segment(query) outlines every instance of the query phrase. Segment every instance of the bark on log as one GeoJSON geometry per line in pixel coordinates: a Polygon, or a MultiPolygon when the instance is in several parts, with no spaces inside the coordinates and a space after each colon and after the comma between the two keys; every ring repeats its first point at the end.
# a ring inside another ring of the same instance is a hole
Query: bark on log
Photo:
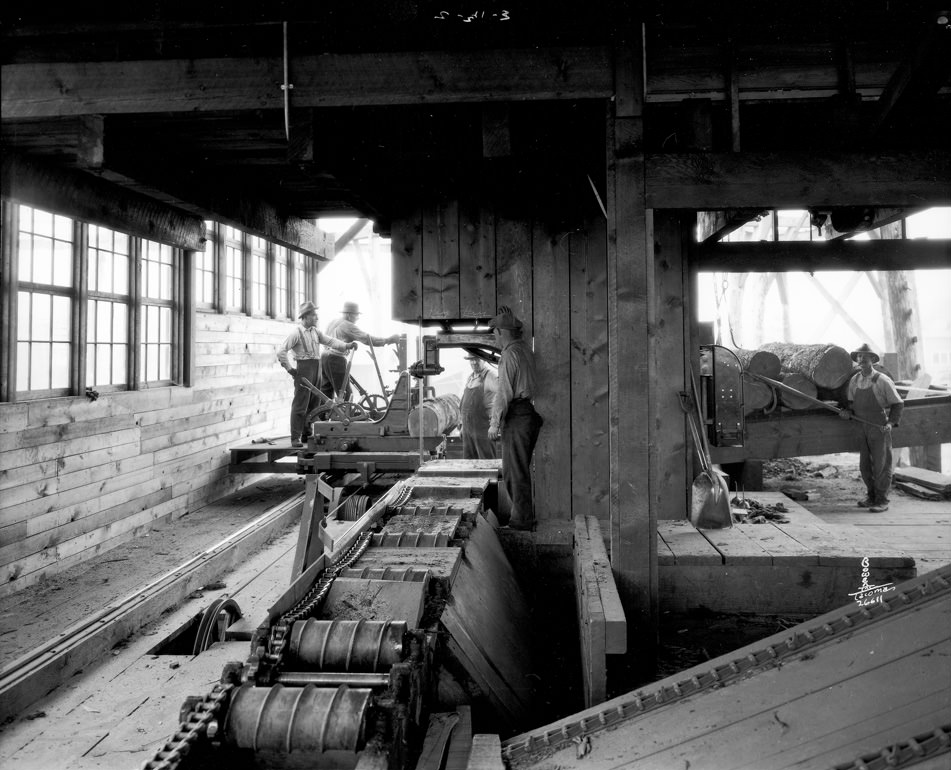
{"type": "MultiPolygon", "coordinates": [[[[821,400],[834,400],[843,408],[847,406],[847,397],[848,385],[852,378],[860,371],[860,367],[855,365],[847,380],[840,387],[831,389],[827,388],[817,387],[817,397],[821,400]]],[[[894,381],[894,378],[889,370],[880,364],[872,364],[875,370],[884,374],[894,381]]]]}
{"type": "Polygon", "coordinates": [[[745,371],[750,371],[774,379],[778,378],[783,367],[777,354],[764,350],[753,350],[737,348],[733,350],[745,371]]]}
{"type": "Polygon", "coordinates": [[[759,348],[775,354],[780,358],[783,371],[802,375],[812,382],[815,386],[830,389],[837,388],[847,381],[851,375],[853,366],[849,353],[843,348],[830,344],[815,344],[805,345],[790,343],[766,343],[759,348]]]}
{"type": "MultiPolygon", "coordinates": [[[[781,380],[784,384],[797,390],[808,396],[815,398],[817,397],[817,389],[814,383],[804,375],[794,372],[788,372],[783,375],[781,380]]],[[[783,404],[791,409],[799,410],[816,408],[816,406],[810,402],[784,391],[779,392],[783,404]]]]}
{"type": "MultiPolygon", "coordinates": [[[[769,408],[774,403],[774,394],[773,390],[769,385],[744,374],[743,379],[744,405],[744,413],[747,415],[757,411],[769,408]]],[[[775,379],[774,375],[764,375],[773,377],[775,379]]]]}
{"type": "Polygon", "coordinates": [[[408,426],[411,437],[419,437],[421,427],[424,437],[447,435],[461,423],[461,403],[459,397],[454,393],[429,399],[425,399],[421,407],[416,407],[411,410],[408,416],[408,426]]]}

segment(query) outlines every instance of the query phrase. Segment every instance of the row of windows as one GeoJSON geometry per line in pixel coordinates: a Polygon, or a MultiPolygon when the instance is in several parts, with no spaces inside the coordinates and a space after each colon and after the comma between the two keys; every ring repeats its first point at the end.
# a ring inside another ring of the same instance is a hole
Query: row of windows
{"type": "MultiPolygon", "coordinates": [[[[180,249],[26,206],[7,206],[4,224],[17,233],[10,259],[16,279],[6,297],[16,301],[16,328],[7,339],[15,343],[15,355],[7,360],[16,399],[78,394],[88,389],[113,390],[182,383],[183,351],[182,253],[180,249]]],[[[294,318],[297,305],[316,293],[316,265],[302,255],[232,227],[208,222],[205,252],[195,254],[193,284],[196,302],[200,310],[294,318]]]]}

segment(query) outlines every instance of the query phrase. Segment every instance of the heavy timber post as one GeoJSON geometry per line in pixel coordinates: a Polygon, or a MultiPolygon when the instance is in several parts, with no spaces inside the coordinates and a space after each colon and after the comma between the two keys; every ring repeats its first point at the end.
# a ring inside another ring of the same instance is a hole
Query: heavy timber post
{"type": "Polygon", "coordinates": [[[645,82],[643,24],[629,25],[632,40],[621,43],[615,53],[615,100],[608,107],[607,176],[610,421],[610,506],[611,558],[632,633],[629,649],[642,669],[637,674],[648,675],[653,667],[658,610],[658,582],[656,540],[656,514],[650,505],[649,472],[649,425],[650,375],[648,359],[648,263],[652,258],[652,215],[646,208],[643,133],[644,86],[645,82]]]}

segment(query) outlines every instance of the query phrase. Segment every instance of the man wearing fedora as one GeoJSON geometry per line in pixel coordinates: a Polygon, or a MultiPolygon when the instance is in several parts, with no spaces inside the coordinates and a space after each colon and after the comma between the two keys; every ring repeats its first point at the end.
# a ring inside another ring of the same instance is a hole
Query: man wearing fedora
{"type": "Polygon", "coordinates": [[[879,357],[866,343],[851,353],[851,359],[859,364],[859,371],[852,377],[847,390],[848,409],[841,411],[839,416],[846,420],[854,417],[864,422],[857,423],[861,432],[860,455],[860,472],[867,489],[866,497],[858,502],[859,507],[867,508],[874,513],[888,510],[888,497],[892,476],[892,447],[891,430],[899,425],[904,404],[891,379],[883,373],[874,370],[873,365],[879,361],[879,357]]]}
{"type": "Polygon", "coordinates": [[[533,353],[529,344],[522,336],[522,324],[506,306],[488,323],[501,349],[498,373],[498,388],[494,402],[487,435],[491,442],[502,438],[502,474],[503,484],[511,503],[510,528],[531,531],[535,526],[531,474],[531,458],[543,420],[534,408],[532,401],[536,391],[536,371],[533,353]]]}
{"type": "Polygon", "coordinates": [[[309,434],[309,426],[305,424],[305,418],[311,407],[311,401],[314,397],[310,391],[300,383],[304,377],[314,384],[318,381],[320,372],[320,344],[343,355],[349,350],[356,348],[356,343],[343,341],[321,333],[317,327],[317,307],[309,301],[300,305],[298,312],[299,325],[292,331],[278,351],[277,358],[281,365],[294,379],[295,388],[290,421],[292,446],[296,448],[302,447],[309,434]]]}
{"type": "Polygon", "coordinates": [[[470,363],[472,371],[465,385],[460,403],[462,423],[463,459],[497,459],[496,443],[488,438],[488,431],[492,409],[498,387],[498,377],[483,359],[473,354],[464,356],[470,363]]]}
{"type": "MultiPolygon", "coordinates": [[[[324,331],[328,337],[333,337],[353,344],[354,349],[357,342],[376,347],[398,343],[400,335],[396,334],[389,337],[376,337],[364,331],[357,326],[356,321],[360,314],[358,303],[347,301],[343,305],[340,317],[330,322],[324,331]]],[[[329,398],[333,398],[335,393],[340,394],[344,400],[348,400],[351,392],[350,383],[345,383],[347,372],[347,364],[346,351],[341,352],[329,346],[323,356],[322,377],[319,389],[329,398]],[[342,392],[346,384],[346,393],[342,392]]]]}

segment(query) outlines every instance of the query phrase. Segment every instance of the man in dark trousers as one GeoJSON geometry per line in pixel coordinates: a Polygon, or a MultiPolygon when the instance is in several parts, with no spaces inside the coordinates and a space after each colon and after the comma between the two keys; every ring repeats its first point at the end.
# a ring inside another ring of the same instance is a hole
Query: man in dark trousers
{"type": "Polygon", "coordinates": [[[514,529],[530,531],[535,528],[531,473],[531,458],[543,420],[535,410],[532,402],[536,389],[536,371],[533,353],[527,341],[522,338],[522,324],[507,307],[501,307],[500,312],[489,324],[501,349],[498,376],[498,384],[487,436],[493,442],[502,436],[502,474],[504,487],[511,501],[511,516],[508,525],[514,529]]]}
{"type": "Polygon", "coordinates": [[[882,512],[888,509],[888,494],[892,478],[892,445],[891,430],[899,425],[904,404],[891,379],[886,375],[873,369],[873,364],[879,361],[879,356],[871,350],[868,343],[851,352],[852,360],[859,364],[860,371],[853,376],[848,386],[849,409],[841,411],[840,418],[849,419],[853,416],[866,422],[858,423],[861,433],[860,456],[860,472],[867,489],[867,496],[858,502],[859,507],[867,508],[872,512],[882,512]]]}
{"type": "MultiPolygon", "coordinates": [[[[400,335],[396,334],[386,338],[373,336],[359,328],[356,323],[360,313],[358,303],[348,301],[343,304],[341,316],[329,323],[326,329],[326,335],[347,342],[360,342],[369,346],[378,347],[399,342],[400,335]]],[[[347,363],[346,352],[342,353],[331,347],[323,354],[322,380],[318,388],[331,400],[336,392],[343,400],[349,400],[351,389],[349,383],[345,381],[347,377],[347,363]]]]}
{"type": "Polygon", "coordinates": [[[312,301],[300,304],[298,316],[300,323],[287,338],[277,353],[277,358],[281,365],[294,379],[295,390],[291,410],[290,426],[292,447],[300,448],[309,436],[310,426],[306,424],[305,418],[311,407],[311,400],[315,397],[300,381],[305,378],[315,385],[318,381],[320,372],[320,344],[342,353],[357,347],[355,342],[347,342],[327,336],[317,329],[317,308],[312,301]],[[293,363],[288,355],[293,356],[293,363]]]}
{"type": "Polygon", "coordinates": [[[465,357],[470,361],[472,371],[463,390],[460,409],[462,421],[463,459],[497,459],[496,443],[488,439],[488,431],[492,409],[498,387],[497,376],[482,358],[470,354],[465,357]]]}

